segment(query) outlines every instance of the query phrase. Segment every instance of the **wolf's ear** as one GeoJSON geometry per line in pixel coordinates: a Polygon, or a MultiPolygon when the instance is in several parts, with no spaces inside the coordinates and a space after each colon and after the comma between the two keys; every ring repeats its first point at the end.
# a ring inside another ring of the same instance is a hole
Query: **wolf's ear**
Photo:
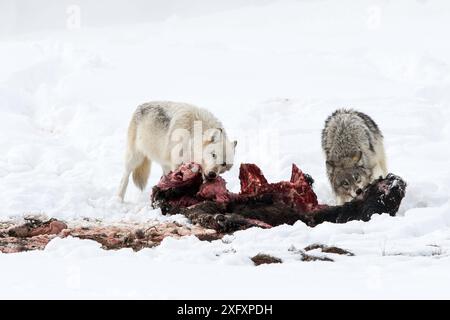
{"type": "Polygon", "coordinates": [[[237,145],[237,140],[233,141],[233,143],[234,149],[237,145]]]}
{"type": "Polygon", "coordinates": [[[209,130],[207,137],[207,141],[214,143],[220,140],[220,137],[222,133],[222,128],[218,128],[216,129],[209,129],[208,132],[209,130]]]}
{"type": "Polygon", "coordinates": [[[360,151],[359,151],[352,156],[352,160],[355,164],[359,163],[360,159],[361,161],[362,156],[362,152],[360,151]]]}

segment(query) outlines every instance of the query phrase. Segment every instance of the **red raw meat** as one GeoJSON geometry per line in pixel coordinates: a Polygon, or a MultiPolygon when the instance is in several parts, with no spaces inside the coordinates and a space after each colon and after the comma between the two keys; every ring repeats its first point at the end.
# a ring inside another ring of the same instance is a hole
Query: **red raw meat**
{"type": "Polygon", "coordinates": [[[186,187],[187,188],[193,190],[199,188],[203,182],[200,165],[193,163],[188,163],[180,166],[176,171],[172,171],[168,174],[161,177],[161,179],[158,184],[158,188],[163,191],[172,190],[178,191],[186,187]]]}
{"type": "Polygon", "coordinates": [[[268,183],[260,169],[255,164],[241,164],[239,177],[241,186],[241,190],[239,194],[233,194],[227,190],[225,180],[220,176],[213,180],[208,180],[202,183],[202,175],[200,170],[200,166],[194,163],[180,165],[179,169],[162,177],[157,186],[153,189],[152,200],[157,202],[163,193],[164,199],[170,201],[178,207],[186,207],[200,202],[206,200],[211,200],[220,203],[227,203],[231,201],[239,201],[254,197],[260,197],[266,194],[272,195],[277,201],[281,201],[293,207],[297,210],[306,211],[312,211],[320,208],[315,194],[311,187],[312,183],[312,179],[306,175],[293,163],[291,180],[274,183],[268,183]]]}
{"type": "Polygon", "coordinates": [[[292,172],[290,181],[284,181],[276,183],[268,183],[261,171],[255,164],[241,164],[240,171],[241,195],[254,196],[265,194],[272,194],[279,200],[288,205],[292,206],[297,210],[306,212],[315,210],[320,207],[317,200],[317,196],[312,189],[312,179],[307,177],[294,163],[292,166],[292,172]]]}
{"type": "Polygon", "coordinates": [[[258,193],[262,188],[268,184],[268,183],[261,171],[260,168],[253,164],[241,164],[239,175],[240,182],[241,188],[241,194],[254,195],[258,193]]]}
{"type": "Polygon", "coordinates": [[[200,186],[200,189],[196,195],[198,197],[204,200],[212,200],[221,203],[225,203],[231,200],[232,195],[226,188],[226,181],[220,176],[215,179],[210,181],[207,181],[200,186]]]}

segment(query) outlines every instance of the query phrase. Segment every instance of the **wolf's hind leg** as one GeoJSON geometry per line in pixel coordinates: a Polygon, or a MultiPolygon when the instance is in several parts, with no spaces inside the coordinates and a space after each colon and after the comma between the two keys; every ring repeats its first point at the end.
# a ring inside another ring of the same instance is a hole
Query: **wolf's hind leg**
{"type": "Polygon", "coordinates": [[[142,192],[144,190],[147,184],[150,173],[151,165],[151,160],[147,157],[143,156],[145,157],[143,159],[137,167],[133,169],[132,175],[134,183],[142,192]]]}
{"type": "Polygon", "coordinates": [[[150,168],[151,162],[142,154],[138,152],[134,151],[128,151],[127,153],[125,167],[125,171],[121,180],[117,195],[123,201],[127,188],[129,181],[129,176],[133,171],[133,178],[136,185],[141,188],[141,190],[145,187],[148,176],[150,172],[150,168]]]}
{"type": "Polygon", "coordinates": [[[347,200],[345,196],[340,195],[336,195],[335,197],[336,205],[342,205],[347,202],[347,200]]]}

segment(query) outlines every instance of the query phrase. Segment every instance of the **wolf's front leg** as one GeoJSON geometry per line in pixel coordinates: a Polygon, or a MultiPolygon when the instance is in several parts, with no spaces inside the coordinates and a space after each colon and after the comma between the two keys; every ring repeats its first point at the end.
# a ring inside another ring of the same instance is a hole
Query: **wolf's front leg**
{"type": "Polygon", "coordinates": [[[371,182],[377,179],[381,178],[385,178],[387,174],[387,171],[383,168],[382,164],[379,163],[373,168],[371,178],[371,182]]]}
{"type": "Polygon", "coordinates": [[[344,195],[336,195],[335,200],[336,198],[336,205],[341,206],[339,205],[343,205],[343,204],[352,200],[352,198],[344,195]]]}

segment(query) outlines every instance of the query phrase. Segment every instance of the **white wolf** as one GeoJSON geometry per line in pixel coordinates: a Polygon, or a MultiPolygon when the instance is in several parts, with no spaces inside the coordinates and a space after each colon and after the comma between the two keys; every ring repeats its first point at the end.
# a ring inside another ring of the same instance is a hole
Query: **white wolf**
{"type": "Polygon", "coordinates": [[[230,169],[233,165],[235,149],[237,141],[230,142],[221,122],[211,113],[204,109],[185,103],[166,101],[155,101],[140,105],[134,113],[129,126],[125,162],[125,171],[118,192],[119,198],[123,201],[131,172],[136,186],[143,190],[146,186],[150,171],[152,161],[159,163],[162,167],[164,174],[176,169],[181,163],[194,161],[201,164],[203,173],[205,179],[214,179],[218,175],[230,169]]]}
{"type": "Polygon", "coordinates": [[[387,173],[386,160],[382,133],[376,123],[367,114],[353,110],[339,109],[327,118],[322,134],[322,145],[326,158],[327,173],[334,193],[336,197],[337,204],[342,204],[353,199],[367,185],[381,176],[385,177],[387,173]]]}

